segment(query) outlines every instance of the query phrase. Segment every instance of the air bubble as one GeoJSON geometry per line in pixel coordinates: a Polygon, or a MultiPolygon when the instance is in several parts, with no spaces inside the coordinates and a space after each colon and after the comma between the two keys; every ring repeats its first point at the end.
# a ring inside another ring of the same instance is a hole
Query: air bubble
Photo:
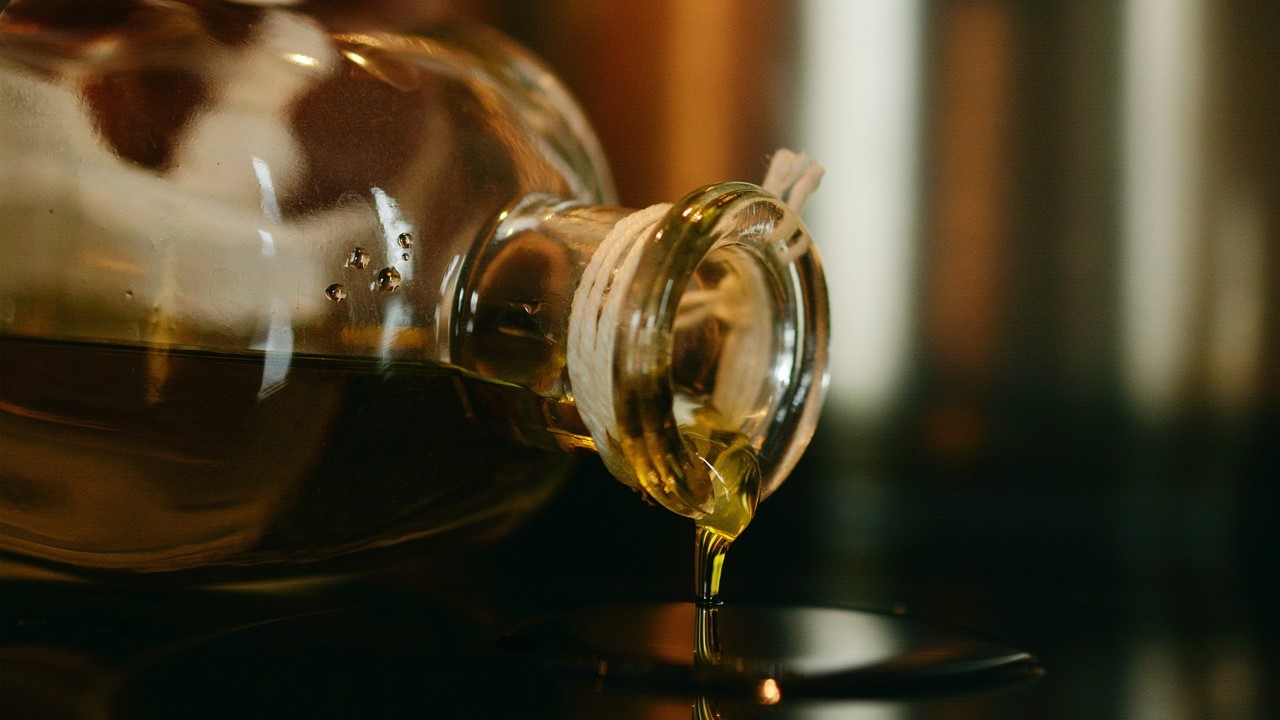
{"type": "Polygon", "coordinates": [[[347,299],[347,292],[344,285],[335,283],[326,288],[325,293],[328,298],[333,301],[340,303],[347,299]]]}
{"type": "Polygon", "coordinates": [[[414,240],[413,236],[409,232],[405,232],[398,235],[397,241],[400,247],[407,249],[412,247],[414,240]]]}
{"type": "Polygon", "coordinates": [[[399,286],[401,282],[401,275],[394,267],[386,267],[379,271],[373,286],[377,290],[383,292],[391,292],[396,290],[399,286]]]}
{"type": "Polygon", "coordinates": [[[410,257],[409,253],[402,253],[401,258],[403,261],[407,261],[411,258],[410,257]]]}
{"type": "Polygon", "coordinates": [[[363,269],[368,265],[370,258],[370,254],[366,249],[357,246],[351,250],[346,261],[346,265],[351,268],[358,269],[363,269]]]}
{"type": "Polygon", "coordinates": [[[134,297],[134,291],[131,289],[127,289],[124,294],[127,300],[132,300],[134,297]]]}

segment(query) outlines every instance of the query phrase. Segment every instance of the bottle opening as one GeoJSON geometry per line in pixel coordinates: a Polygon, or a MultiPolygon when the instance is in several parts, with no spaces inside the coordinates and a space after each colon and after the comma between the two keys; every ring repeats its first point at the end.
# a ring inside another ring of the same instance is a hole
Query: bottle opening
{"type": "Polygon", "coordinates": [[[713,248],[699,263],[678,302],[672,333],[671,385],[673,396],[672,410],[687,452],[706,467],[707,483],[713,507],[700,521],[727,538],[734,538],[749,524],[760,496],[760,468],[755,454],[777,396],[771,381],[792,359],[779,348],[783,343],[774,331],[783,325],[765,263],[749,246],[730,244],[713,248]]]}
{"type": "Polygon", "coordinates": [[[745,454],[759,463],[759,497],[765,497],[782,482],[811,438],[825,389],[827,302],[819,258],[796,214],[782,200],[748,183],[723,183],[692,194],[666,212],[640,235],[618,274],[626,285],[612,287],[596,330],[610,341],[592,346],[605,352],[593,361],[598,376],[608,376],[612,399],[610,422],[599,448],[615,474],[626,475],[659,503],[679,513],[699,518],[719,511],[718,462],[740,463],[745,454]]]}
{"type": "Polygon", "coordinates": [[[725,519],[718,529],[733,537],[750,518],[756,501],[770,494],[784,479],[812,436],[825,387],[827,302],[819,258],[795,210],[777,196],[748,183],[723,183],[695,192],[674,205],[657,205],[638,211],[537,202],[505,216],[464,285],[452,358],[463,367],[533,390],[547,399],[526,424],[551,427],[580,441],[573,447],[594,447],[614,476],[671,510],[700,520],[713,516],[725,519]],[[570,402],[575,412],[562,418],[554,413],[570,402]]]}
{"type": "Polygon", "coordinates": [[[786,374],[790,358],[779,346],[784,340],[775,331],[783,324],[778,316],[776,292],[758,255],[744,245],[725,245],[712,250],[695,268],[693,275],[678,303],[673,329],[671,372],[674,417],[681,426],[710,426],[738,430],[748,436],[758,435],[769,415],[774,395],[771,379],[781,372],[786,374]]]}

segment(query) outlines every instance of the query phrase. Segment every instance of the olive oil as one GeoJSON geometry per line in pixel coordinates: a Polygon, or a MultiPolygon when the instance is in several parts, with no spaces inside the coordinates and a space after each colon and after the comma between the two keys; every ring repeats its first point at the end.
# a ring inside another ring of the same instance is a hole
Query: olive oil
{"type": "MultiPolygon", "coordinates": [[[[695,546],[695,602],[694,655],[696,664],[717,664],[721,653],[718,622],[720,601],[719,592],[725,557],[731,544],[747,526],[753,517],[759,501],[760,491],[760,471],[753,452],[746,438],[739,434],[712,430],[706,427],[688,426],[681,433],[695,456],[705,463],[712,488],[714,509],[696,521],[695,546]]],[[[715,413],[701,412],[694,415],[699,418],[715,418],[715,413]]]]}
{"type": "Polygon", "coordinates": [[[507,439],[511,433],[485,423],[494,418],[525,416],[537,410],[537,395],[432,363],[254,353],[229,354],[171,348],[32,340],[0,335],[0,551],[70,565],[99,569],[174,570],[210,564],[241,565],[311,560],[423,536],[463,531],[483,537],[498,534],[534,511],[568,473],[573,458],[559,451],[530,448],[507,439]],[[509,413],[475,412],[500,402],[509,413]]]}
{"type": "Polygon", "coordinates": [[[719,596],[719,587],[725,555],[732,541],[716,531],[704,526],[698,526],[696,533],[695,552],[696,606],[694,634],[694,652],[695,664],[712,665],[719,663],[721,655],[719,624],[719,610],[721,603],[719,596]]]}

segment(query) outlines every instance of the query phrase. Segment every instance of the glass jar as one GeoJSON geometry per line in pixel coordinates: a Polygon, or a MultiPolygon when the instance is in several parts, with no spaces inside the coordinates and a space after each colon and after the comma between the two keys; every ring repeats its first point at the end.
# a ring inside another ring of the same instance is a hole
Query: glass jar
{"type": "Polygon", "coordinates": [[[639,212],[618,208],[597,141],[569,94],[539,62],[491,29],[447,26],[416,34],[342,32],[303,11],[229,3],[131,0],[73,14],[62,4],[14,3],[0,17],[0,233],[8,253],[0,269],[0,550],[56,564],[137,571],[304,561],[459,530],[497,536],[538,507],[566,474],[576,451],[598,451],[617,478],[679,514],[702,520],[717,512],[717,461],[744,456],[764,497],[785,478],[812,434],[825,383],[826,301],[819,259],[784,189],[726,182],[639,212]]]}

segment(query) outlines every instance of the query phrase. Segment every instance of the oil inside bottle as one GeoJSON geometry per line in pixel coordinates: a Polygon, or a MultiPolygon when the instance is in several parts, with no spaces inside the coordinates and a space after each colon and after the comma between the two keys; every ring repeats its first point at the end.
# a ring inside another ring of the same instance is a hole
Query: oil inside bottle
{"type": "Polygon", "coordinates": [[[572,458],[564,453],[520,445],[484,422],[477,408],[490,409],[493,417],[522,417],[537,414],[539,397],[520,388],[494,383],[433,363],[259,352],[223,353],[187,349],[0,337],[0,549],[10,558],[21,556],[86,568],[167,571],[210,565],[278,565],[283,569],[295,563],[427,536],[499,536],[549,499],[571,468],[572,458]],[[280,380],[264,393],[264,376],[280,380]]]}

